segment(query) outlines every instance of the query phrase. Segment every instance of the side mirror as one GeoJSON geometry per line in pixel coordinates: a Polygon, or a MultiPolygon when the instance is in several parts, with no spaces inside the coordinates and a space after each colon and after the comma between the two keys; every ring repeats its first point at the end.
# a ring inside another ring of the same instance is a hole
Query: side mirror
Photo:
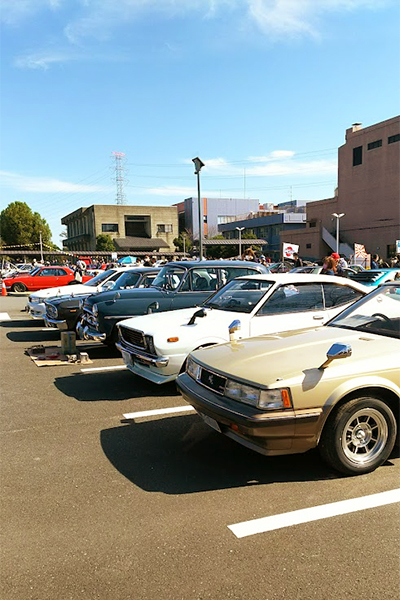
{"type": "Polygon", "coordinates": [[[349,344],[339,343],[334,343],[330,348],[327,353],[327,360],[318,368],[325,369],[332,361],[337,359],[350,357],[352,354],[352,348],[349,344]]]}
{"type": "Polygon", "coordinates": [[[158,302],[154,302],[148,306],[147,310],[147,314],[150,314],[159,309],[159,304],[158,302]]]}
{"type": "Polygon", "coordinates": [[[118,292],[117,291],[113,298],[113,300],[114,302],[118,300],[121,296],[122,295],[118,292]]]}
{"type": "Polygon", "coordinates": [[[188,325],[193,325],[195,322],[196,318],[202,318],[206,316],[207,314],[204,308],[195,312],[188,323],[188,325]]]}
{"type": "Polygon", "coordinates": [[[234,320],[229,326],[229,335],[230,341],[236,342],[236,335],[235,335],[238,330],[239,332],[241,328],[241,324],[240,320],[234,320]]]}

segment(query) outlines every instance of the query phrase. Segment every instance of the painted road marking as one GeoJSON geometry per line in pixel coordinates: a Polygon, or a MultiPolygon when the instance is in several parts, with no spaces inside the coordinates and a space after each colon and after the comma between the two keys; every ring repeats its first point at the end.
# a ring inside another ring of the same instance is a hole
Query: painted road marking
{"type": "Polygon", "coordinates": [[[304,523],[376,507],[394,503],[400,502],[400,488],[367,496],[308,508],[262,518],[252,520],[228,526],[235,536],[239,538],[304,523]]]}
{"type": "Polygon", "coordinates": [[[0,313],[0,321],[12,320],[11,319],[11,318],[8,313],[0,313]]]}
{"type": "Polygon", "coordinates": [[[98,371],[117,370],[125,370],[127,367],[124,365],[119,365],[115,366],[100,367],[92,368],[85,368],[81,369],[81,372],[93,372],[98,371]]]}
{"type": "Polygon", "coordinates": [[[144,411],[133,413],[129,413],[122,415],[127,419],[133,419],[141,417],[155,416],[167,414],[194,411],[193,407],[189,405],[185,406],[175,407],[170,408],[153,410],[144,411]]]}

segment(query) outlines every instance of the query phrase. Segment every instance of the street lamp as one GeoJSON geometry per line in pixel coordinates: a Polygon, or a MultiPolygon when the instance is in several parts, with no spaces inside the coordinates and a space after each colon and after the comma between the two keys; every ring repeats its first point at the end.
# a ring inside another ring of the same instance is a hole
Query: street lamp
{"type": "Polygon", "coordinates": [[[344,215],[345,217],[345,213],[332,213],[332,217],[333,215],[336,219],[336,253],[340,254],[339,253],[339,221],[344,215]]]}
{"type": "Polygon", "coordinates": [[[239,256],[241,259],[242,254],[241,249],[241,232],[246,228],[244,227],[236,227],[236,231],[237,229],[239,233],[239,256]]]}
{"type": "Polygon", "coordinates": [[[202,260],[203,254],[203,220],[201,203],[200,190],[200,172],[204,164],[198,156],[192,160],[195,166],[195,170],[194,172],[197,176],[198,200],[199,224],[199,260],[202,260]]]}

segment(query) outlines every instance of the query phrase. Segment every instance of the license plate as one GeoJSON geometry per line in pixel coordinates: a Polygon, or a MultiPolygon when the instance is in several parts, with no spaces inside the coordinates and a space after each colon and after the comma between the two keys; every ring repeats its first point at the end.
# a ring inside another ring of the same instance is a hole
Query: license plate
{"type": "Polygon", "coordinates": [[[207,425],[208,425],[218,432],[221,433],[221,430],[219,425],[217,421],[214,419],[198,411],[197,411],[199,415],[207,425]]]}
{"type": "Polygon", "coordinates": [[[122,351],[122,355],[124,362],[126,366],[133,366],[133,361],[132,357],[130,353],[125,351],[122,351]]]}

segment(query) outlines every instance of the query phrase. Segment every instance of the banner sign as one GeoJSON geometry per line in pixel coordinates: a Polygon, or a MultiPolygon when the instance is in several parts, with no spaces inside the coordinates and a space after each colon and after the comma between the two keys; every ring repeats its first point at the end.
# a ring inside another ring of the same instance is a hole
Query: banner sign
{"type": "Polygon", "coordinates": [[[283,243],[283,258],[287,258],[292,259],[294,253],[298,253],[299,247],[299,245],[287,243],[283,243]]]}
{"type": "Polygon", "coordinates": [[[355,242],[354,247],[354,251],[356,259],[357,258],[363,258],[363,259],[367,258],[368,255],[365,249],[365,246],[361,244],[356,244],[355,242]]]}

